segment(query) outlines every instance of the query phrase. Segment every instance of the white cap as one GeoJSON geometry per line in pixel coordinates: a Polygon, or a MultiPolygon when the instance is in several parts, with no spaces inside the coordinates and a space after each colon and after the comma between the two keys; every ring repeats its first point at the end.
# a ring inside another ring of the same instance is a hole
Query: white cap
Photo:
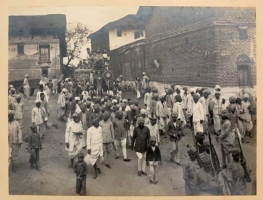
{"type": "Polygon", "coordinates": [[[249,95],[248,94],[244,94],[244,98],[249,98],[249,95]]]}
{"type": "Polygon", "coordinates": [[[34,101],[35,104],[40,103],[41,103],[41,100],[38,99],[34,101]]]}
{"type": "Polygon", "coordinates": [[[180,90],[181,89],[180,85],[177,85],[173,88],[176,89],[180,90]]]}
{"type": "Polygon", "coordinates": [[[195,89],[194,88],[190,88],[189,92],[190,91],[191,92],[195,92],[195,89]]]}

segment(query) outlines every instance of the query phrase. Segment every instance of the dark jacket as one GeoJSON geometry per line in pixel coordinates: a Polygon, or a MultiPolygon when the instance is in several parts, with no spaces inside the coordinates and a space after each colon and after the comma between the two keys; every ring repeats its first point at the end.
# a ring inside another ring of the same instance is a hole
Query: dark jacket
{"type": "Polygon", "coordinates": [[[95,119],[99,120],[99,121],[103,120],[102,115],[102,113],[101,112],[97,113],[94,113],[94,112],[90,114],[90,122],[91,122],[95,119]]]}
{"type": "Polygon", "coordinates": [[[135,151],[141,153],[145,153],[147,150],[150,139],[150,131],[148,127],[145,127],[142,129],[138,127],[137,126],[134,130],[132,140],[132,147],[134,147],[135,151]]]}
{"type": "Polygon", "coordinates": [[[86,111],[87,115],[87,127],[90,128],[91,126],[91,119],[93,111],[93,110],[90,106],[89,110],[86,111]]]}
{"type": "Polygon", "coordinates": [[[71,117],[75,112],[76,108],[76,104],[74,100],[72,101],[66,101],[65,108],[66,116],[70,116],[69,115],[71,112],[71,117]]]}
{"type": "Polygon", "coordinates": [[[149,147],[148,147],[146,155],[146,162],[153,161],[161,161],[161,154],[160,150],[158,146],[155,146],[155,148],[154,152],[151,146],[149,147]]]}
{"type": "Polygon", "coordinates": [[[36,133],[31,133],[33,134],[29,135],[28,140],[28,145],[31,149],[34,148],[42,148],[42,146],[40,136],[38,133],[34,134],[36,133]]]}
{"type": "Polygon", "coordinates": [[[81,178],[85,178],[88,172],[88,168],[87,164],[83,161],[82,163],[76,162],[75,161],[74,168],[74,172],[75,172],[78,179],[81,178]]]}
{"type": "Polygon", "coordinates": [[[175,126],[173,121],[170,121],[168,124],[168,129],[167,133],[170,137],[171,142],[172,141],[175,141],[180,140],[183,135],[182,129],[182,125],[181,121],[176,120],[178,121],[176,121],[176,126],[175,126]]]}

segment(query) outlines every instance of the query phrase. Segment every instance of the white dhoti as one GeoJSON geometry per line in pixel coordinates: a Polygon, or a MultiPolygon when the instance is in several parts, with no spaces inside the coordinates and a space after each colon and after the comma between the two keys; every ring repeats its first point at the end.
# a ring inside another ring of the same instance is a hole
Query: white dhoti
{"type": "Polygon", "coordinates": [[[202,132],[203,134],[204,129],[203,124],[202,124],[199,122],[193,122],[194,130],[194,132],[195,136],[197,132],[202,132]]]}
{"type": "Polygon", "coordinates": [[[139,92],[137,89],[136,94],[137,92],[137,98],[141,98],[140,90],[139,92]]]}
{"type": "Polygon", "coordinates": [[[214,128],[216,133],[218,133],[219,130],[221,130],[221,117],[219,115],[215,114],[213,116],[214,128]]]}

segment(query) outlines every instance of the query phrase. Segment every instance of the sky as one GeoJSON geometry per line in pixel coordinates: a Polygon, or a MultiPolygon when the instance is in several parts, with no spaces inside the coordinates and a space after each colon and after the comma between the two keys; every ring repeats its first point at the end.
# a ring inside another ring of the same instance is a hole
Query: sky
{"type": "Polygon", "coordinates": [[[66,14],[67,22],[71,22],[76,21],[87,25],[95,32],[108,23],[119,19],[129,14],[136,14],[139,7],[137,6],[101,6],[102,7],[96,6],[83,6],[79,7],[28,7],[24,8],[18,7],[11,7],[9,10],[9,15],[34,15],[57,14],[66,14]]]}
{"type": "MultiPolygon", "coordinates": [[[[58,14],[65,14],[67,22],[71,22],[76,21],[85,24],[94,32],[98,30],[108,23],[119,19],[129,14],[136,14],[139,7],[137,6],[100,6],[81,6],[77,7],[9,7],[9,15],[35,15],[58,14]]],[[[85,49],[91,45],[88,44],[83,48],[82,57],[84,57],[86,53],[85,49]]]]}

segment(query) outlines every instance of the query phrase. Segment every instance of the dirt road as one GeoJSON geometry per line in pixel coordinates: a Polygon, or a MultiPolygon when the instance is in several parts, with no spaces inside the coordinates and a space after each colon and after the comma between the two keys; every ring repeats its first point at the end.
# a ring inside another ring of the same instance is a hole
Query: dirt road
{"type": "MultiPolygon", "coordinates": [[[[43,142],[43,149],[40,154],[40,172],[34,169],[30,169],[29,158],[29,154],[26,150],[26,144],[24,143],[21,148],[17,165],[17,172],[9,175],[9,193],[13,195],[62,195],[64,196],[75,195],[75,175],[72,170],[68,166],[69,162],[65,146],[64,138],[65,128],[65,123],[56,120],[57,108],[57,96],[51,96],[50,101],[50,107],[51,113],[50,122],[58,124],[58,129],[52,128],[46,130],[46,136],[43,142]]],[[[114,160],[115,155],[113,151],[111,154],[111,163],[112,169],[108,169],[103,164],[101,168],[102,174],[95,180],[92,178],[93,174],[93,170],[90,165],[87,180],[87,195],[96,196],[101,196],[105,195],[109,196],[116,195],[134,196],[153,195],[171,196],[176,195],[184,195],[184,181],[182,176],[183,172],[182,167],[169,162],[170,143],[168,138],[161,137],[161,149],[163,160],[163,165],[159,167],[159,181],[157,185],[153,185],[149,183],[149,177],[143,176],[139,177],[137,174],[137,158],[135,153],[128,149],[128,157],[132,159],[130,163],[123,162],[122,159],[114,160]]],[[[34,105],[35,95],[27,102],[25,102],[26,108],[23,124],[25,128],[23,130],[23,137],[30,133],[31,117],[31,111],[34,105]]],[[[248,144],[244,144],[244,151],[251,168],[255,172],[256,160],[256,149],[255,145],[248,144]]],[[[182,163],[186,161],[187,157],[186,150],[186,144],[192,144],[192,138],[190,129],[185,129],[186,135],[180,143],[182,163]]],[[[125,93],[124,97],[133,99],[136,95],[129,93],[125,93]]],[[[213,141],[220,156],[219,146],[213,141]]],[[[251,184],[249,184],[249,193],[251,193],[251,184]]],[[[140,100],[140,105],[143,106],[142,100],[140,100]]],[[[253,172],[252,177],[256,176],[253,172]]]]}

